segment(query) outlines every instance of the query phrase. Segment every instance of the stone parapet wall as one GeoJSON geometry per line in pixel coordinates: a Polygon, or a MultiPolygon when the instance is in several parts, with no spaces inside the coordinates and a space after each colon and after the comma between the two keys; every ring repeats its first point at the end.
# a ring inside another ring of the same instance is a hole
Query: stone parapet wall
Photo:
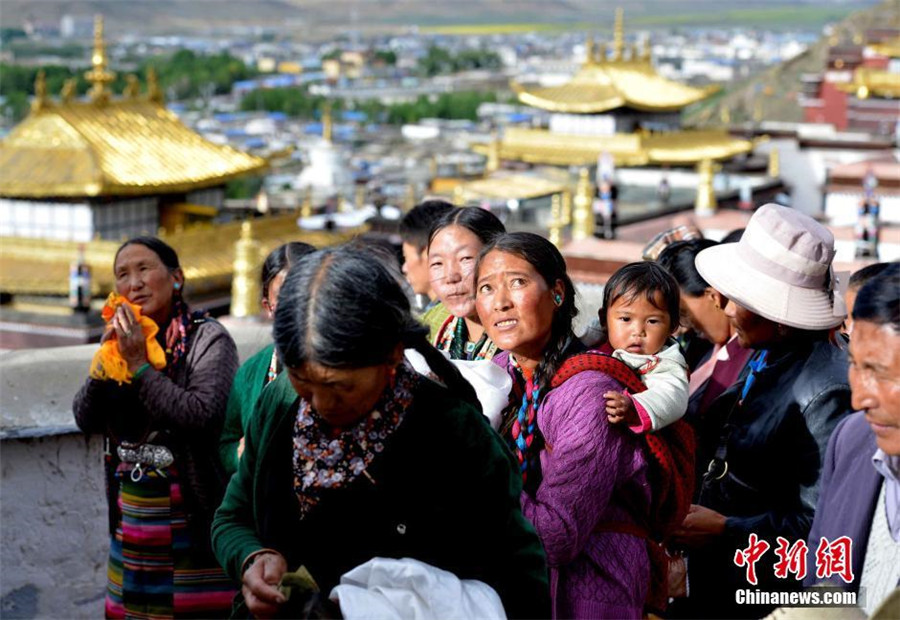
{"type": "MultiPolygon", "coordinates": [[[[85,437],[75,426],[71,408],[74,395],[85,380],[96,345],[15,351],[0,354],[0,539],[0,618],[102,618],[108,547],[108,524],[102,465],[102,437],[85,437]]],[[[268,325],[222,320],[235,339],[242,361],[270,342],[268,325]]]]}

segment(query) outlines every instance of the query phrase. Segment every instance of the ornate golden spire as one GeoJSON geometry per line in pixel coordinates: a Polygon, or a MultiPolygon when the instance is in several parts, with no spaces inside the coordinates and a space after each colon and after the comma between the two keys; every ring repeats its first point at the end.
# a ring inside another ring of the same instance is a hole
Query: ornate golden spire
{"type": "Polygon", "coordinates": [[[625,43],[624,44],[623,8],[619,7],[616,10],[614,30],[613,49],[613,60],[622,60],[624,51],[625,43]]]}
{"type": "Polygon", "coordinates": [[[46,107],[48,102],[46,94],[46,80],[45,71],[42,69],[37,72],[34,85],[35,96],[31,104],[32,111],[36,112],[46,107]]]}
{"type": "Polygon", "coordinates": [[[652,48],[649,37],[644,38],[643,46],[641,54],[641,60],[649,64],[652,59],[652,48]]]}
{"type": "Polygon", "coordinates": [[[330,142],[332,141],[333,130],[332,109],[332,103],[329,101],[324,104],[322,115],[322,136],[325,141],[330,142]]]}
{"type": "Polygon", "coordinates": [[[92,101],[99,102],[106,101],[109,97],[109,91],[105,87],[115,79],[115,74],[109,71],[107,67],[107,58],[105,50],[105,45],[103,37],[103,19],[101,15],[96,15],[94,23],[94,47],[92,55],[92,69],[85,73],[85,78],[94,85],[89,93],[92,101]]]}
{"type": "Polygon", "coordinates": [[[164,101],[163,95],[158,83],[158,80],[155,68],[151,66],[147,70],[147,100],[161,105],[164,101]]]}
{"type": "Polygon", "coordinates": [[[595,46],[594,39],[592,35],[588,34],[585,43],[585,61],[584,65],[589,66],[595,64],[596,60],[595,53],[595,46]]]}
{"type": "Polygon", "coordinates": [[[597,50],[595,55],[597,63],[604,63],[607,59],[607,44],[604,42],[602,42],[597,45],[597,50]]]}
{"type": "Polygon", "coordinates": [[[60,94],[61,102],[64,103],[68,103],[73,100],[77,90],[77,78],[68,78],[64,83],[60,94]]]}

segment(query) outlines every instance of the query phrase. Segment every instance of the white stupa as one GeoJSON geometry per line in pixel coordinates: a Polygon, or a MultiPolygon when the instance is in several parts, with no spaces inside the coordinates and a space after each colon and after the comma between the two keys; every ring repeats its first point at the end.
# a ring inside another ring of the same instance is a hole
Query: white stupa
{"type": "Polygon", "coordinates": [[[323,131],[322,138],[315,143],[309,151],[310,165],[303,169],[293,183],[295,189],[305,193],[311,189],[313,205],[318,205],[337,195],[343,196],[346,200],[352,200],[354,195],[354,181],[352,175],[345,165],[343,156],[332,142],[332,123],[330,108],[326,108],[323,117],[323,131]]]}

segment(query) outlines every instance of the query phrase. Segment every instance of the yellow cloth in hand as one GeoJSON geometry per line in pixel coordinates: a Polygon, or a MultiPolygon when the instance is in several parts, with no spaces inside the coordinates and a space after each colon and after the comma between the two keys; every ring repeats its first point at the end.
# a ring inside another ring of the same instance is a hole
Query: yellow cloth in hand
{"type": "MultiPolygon", "coordinates": [[[[113,329],[110,323],[118,307],[123,304],[127,305],[131,310],[139,326],[146,341],[146,347],[148,362],[158,370],[163,369],[166,365],[165,353],[155,338],[159,330],[157,325],[150,317],[142,316],[140,306],[128,302],[126,298],[111,292],[102,311],[102,318],[106,321],[108,331],[113,329]]],[[[132,376],[127,363],[119,351],[117,334],[113,330],[111,335],[101,346],[93,358],[90,373],[91,378],[102,380],[114,380],[119,384],[131,382],[132,376]]]]}

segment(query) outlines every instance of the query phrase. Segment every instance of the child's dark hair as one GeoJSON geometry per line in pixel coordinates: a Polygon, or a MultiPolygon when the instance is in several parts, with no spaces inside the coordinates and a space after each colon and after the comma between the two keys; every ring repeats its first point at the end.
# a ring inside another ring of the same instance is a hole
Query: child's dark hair
{"type": "Polygon", "coordinates": [[[851,290],[858,290],[869,281],[884,272],[892,263],[883,262],[871,264],[852,273],[849,278],[848,287],[851,290]]]}
{"type": "Polygon", "coordinates": [[[607,311],[619,298],[626,297],[629,303],[643,295],[655,307],[667,312],[670,318],[670,325],[673,330],[680,324],[680,293],[677,281],[662,266],[653,262],[635,262],[626,265],[616,271],[606,284],[603,295],[603,304],[599,312],[599,318],[603,329],[607,330],[607,311]],[[662,297],[663,308],[659,306],[658,296],[662,297]]]}
{"type": "Polygon", "coordinates": [[[418,252],[423,252],[428,246],[430,231],[438,219],[446,213],[455,209],[452,204],[443,200],[426,200],[412,208],[400,221],[399,232],[402,242],[407,243],[415,247],[418,252]]]}
{"type": "Polygon", "coordinates": [[[264,299],[268,298],[269,288],[272,282],[278,274],[290,268],[291,265],[298,261],[307,254],[314,252],[316,248],[309,244],[295,241],[286,243],[277,247],[268,255],[263,264],[261,273],[262,297],[264,299]]]}

